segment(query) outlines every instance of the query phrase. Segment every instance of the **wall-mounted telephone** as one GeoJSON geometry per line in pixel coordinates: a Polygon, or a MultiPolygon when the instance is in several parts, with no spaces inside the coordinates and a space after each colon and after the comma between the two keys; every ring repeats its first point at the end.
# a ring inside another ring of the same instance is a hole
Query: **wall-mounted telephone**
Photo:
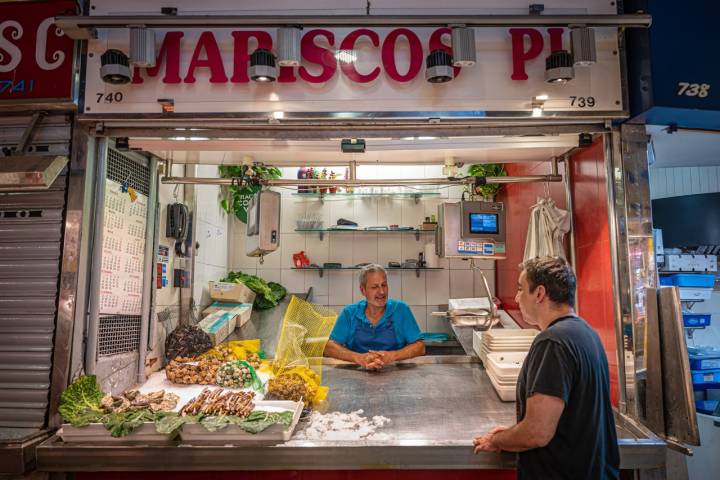
{"type": "Polygon", "coordinates": [[[169,238],[174,238],[181,241],[185,240],[187,236],[189,214],[187,206],[181,203],[168,204],[167,211],[166,232],[165,236],[169,238]]]}

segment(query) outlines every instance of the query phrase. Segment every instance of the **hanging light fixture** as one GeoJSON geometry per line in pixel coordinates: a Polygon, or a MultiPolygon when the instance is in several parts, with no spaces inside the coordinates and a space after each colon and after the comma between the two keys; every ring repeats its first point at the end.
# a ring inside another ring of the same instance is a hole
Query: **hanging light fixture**
{"type": "Polygon", "coordinates": [[[115,49],[109,49],[101,55],[101,65],[100,74],[102,79],[105,83],[117,85],[130,83],[131,79],[131,74],[129,66],[129,61],[127,55],[122,51],[115,49]]]}
{"type": "Polygon", "coordinates": [[[248,69],[248,75],[253,81],[260,82],[272,82],[276,80],[277,74],[277,70],[275,64],[275,57],[271,51],[266,49],[256,49],[252,54],[250,60],[250,65],[248,69]]]}
{"type": "Polygon", "coordinates": [[[156,66],[155,36],[155,31],[140,25],[135,27],[130,27],[130,47],[129,54],[130,64],[145,68],[156,66]]]}
{"type": "Polygon", "coordinates": [[[474,29],[461,26],[457,26],[452,28],[451,36],[453,65],[457,67],[466,67],[475,65],[476,61],[475,36],[474,29]]]}
{"type": "Polygon", "coordinates": [[[597,54],[596,49],[595,34],[594,29],[587,27],[576,27],[571,29],[571,51],[575,66],[589,66],[595,63],[597,54]]]}
{"type": "Polygon", "coordinates": [[[290,26],[292,27],[282,27],[277,29],[277,63],[281,66],[299,66],[301,59],[301,37],[302,27],[290,26]]]}
{"type": "Polygon", "coordinates": [[[548,83],[563,84],[573,79],[574,77],[573,60],[571,54],[565,50],[559,50],[550,54],[546,59],[545,81],[548,83]]]}
{"type": "Polygon", "coordinates": [[[448,52],[438,49],[431,52],[426,59],[426,66],[425,77],[428,82],[433,83],[444,83],[454,79],[453,62],[452,56],[448,52]]]}

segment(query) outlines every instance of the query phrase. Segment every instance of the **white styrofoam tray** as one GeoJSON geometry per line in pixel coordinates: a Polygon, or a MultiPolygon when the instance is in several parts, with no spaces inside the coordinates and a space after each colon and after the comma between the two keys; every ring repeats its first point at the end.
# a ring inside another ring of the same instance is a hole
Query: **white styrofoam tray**
{"type": "Polygon", "coordinates": [[[487,367],[491,367],[500,377],[509,376],[513,375],[517,377],[520,372],[524,361],[527,355],[527,352],[492,352],[487,355],[487,367]]]}
{"type": "Polygon", "coordinates": [[[69,424],[63,424],[62,428],[57,433],[65,443],[77,443],[102,445],[117,444],[168,444],[173,442],[175,435],[171,435],[161,434],[156,431],[155,423],[150,422],[146,422],[131,433],[123,437],[112,437],[109,431],[101,424],[96,423],[83,427],[75,427],[69,424]]]}
{"type": "Polygon", "coordinates": [[[500,385],[497,381],[492,375],[488,375],[489,380],[490,379],[491,383],[502,401],[515,401],[516,397],[516,385],[506,386],[500,385]]]}
{"type": "Polygon", "coordinates": [[[489,339],[495,340],[499,340],[513,338],[521,339],[526,338],[524,339],[530,338],[532,342],[532,340],[540,331],[533,329],[493,329],[487,331],[485,336],[489,339]]]}
{"type": "Polygon", "coordinates": [[[303,402],[283,401],[257,401],[255,405],[255,410],[272,411],[294,411],[291,424],[287,426],[276,424],[262,432],[255,434],[248,433],[235,425],[230,425],[219,431],[211,432],[199,424],[184,424],[180,433],[181,444],[204,445],[237,445],[274,444],[286,442],[290,439],[300,418],[303,408],[303,402]]]}

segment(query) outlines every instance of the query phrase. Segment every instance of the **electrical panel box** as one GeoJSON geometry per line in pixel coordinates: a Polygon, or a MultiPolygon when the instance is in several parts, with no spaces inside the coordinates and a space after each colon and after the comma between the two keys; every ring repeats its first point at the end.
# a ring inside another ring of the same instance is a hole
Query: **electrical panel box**
{"type": "Polygon", "coordinates": [[[436,252],[440,257],[457,258],[505,259],[505,214],[504,205],[499,202],[458,202],[456,203],[444,203],[438,206],[438,226],[436,232],[436,252]]]}
{"type": "Polygon", "coordinates": [[[252,197],[247,209],[247,227],[246,250],[247,255],[253,257],[262,256],[275,251],[279,247],[280,219],[280,193],[268,190],[261,190],[252,197]]]}

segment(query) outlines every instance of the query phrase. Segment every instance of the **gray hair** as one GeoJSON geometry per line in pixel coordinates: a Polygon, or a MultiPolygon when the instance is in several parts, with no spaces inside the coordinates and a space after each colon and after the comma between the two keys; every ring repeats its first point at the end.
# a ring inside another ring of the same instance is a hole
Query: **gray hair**
{"type": "Polygon", "coordinates": [[[361,287],[365,287],[367,283],[367,276],[371,273],[382,273],[387,279],[387,273],[385,269],[381,265],[377,264],[371,264],[362,268],[359,278],[361,287]]]}

